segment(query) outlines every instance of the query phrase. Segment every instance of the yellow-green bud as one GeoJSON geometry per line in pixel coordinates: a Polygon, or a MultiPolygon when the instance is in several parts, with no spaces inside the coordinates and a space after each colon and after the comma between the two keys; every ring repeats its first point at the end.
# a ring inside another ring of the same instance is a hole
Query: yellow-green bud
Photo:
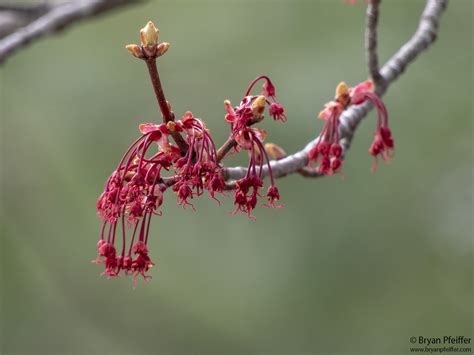
{"type": "Polygon", "coordinates": [[[141,35],[141,39],[142,45],[147,46],[157,45],[158,44],[159,36],[159,30],[157,29],[152,21],[148,21],[148,22],[144,28],[140,31],[141,35]]]}
{"type": "Polygon", "coordinates": [[[266,100],[265,96],[261,95],[260,95],[253,101],[251,106],[253,115],[255,120],[257,120],[257,122],[259,122],[264,119],[263,113],[265,108],[266,100]]]}
{"type": "Polygon", "coordinates": [[[342,83],[339,83],[336,89],[336,98],[340,97],[340,96],[348,94],[349,89],[346,83],[344,82],[340,82],[342,83]]]}

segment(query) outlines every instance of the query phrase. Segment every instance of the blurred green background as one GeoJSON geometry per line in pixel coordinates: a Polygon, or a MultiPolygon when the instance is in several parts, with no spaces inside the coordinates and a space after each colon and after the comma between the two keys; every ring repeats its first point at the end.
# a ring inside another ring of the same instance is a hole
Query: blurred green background
{"type": "MultiPolygon", "coordinates": [[[[318,134],[323,125],[314,116],[331,97],[339,80],[353,85],[367,78],[363,46],[365,5],[350,6],[338,0],[314,1],[177,1],[167,0],[127,8],[73,27],[60,35],[41,40],[14,55],[0,69],[2,176],[0,354],[26,354],[126,354],[409,354],[410,336],[473,335],[472,238],[473,1],[452,0],[444,17],[438,41],[413,64],[385,97],[396,142],[396,158],[389,164],[381,164],[375,175],[370,173],[372,160],[367,152],[375,125],[374,112],[361,125],[344,167],[345,180],[338,176],[310,181],[295,175],[278,181],[285,209],[258,209],[256,223],[227,213],[233,209],[230,198],[219,208],[207,196],[196,203],[197,213],[176,207],[174,195],[167,194],[163,217],[154,219],[150,244],[151,256],[157,265],[148,284],[140,280],[135,291],[129,278],[106,280],[99,276],[102,268],[89,262],[95,258],[99,225],[94,202],[125,149],[138,134],[137,124],[160,119],[144,64],[128,55],[123,45],[138,42],[138,30],[151,18],[160,27],[162,40],[173,43],[169,53],[159,61],[163,84],[178,116],[188,110],[205,119],[219,145],[228,135],[222,102],[227,98],[237,103],[252,78],[265,73],[274,80],[280,101],[285,105],[289,118],[286,124],[263,122],[271,140],[293,153],[318,134]]],[[[383,62],[413,33],[425,1],[417,0],[383,1],[380,31],[380,57],[383,62]]]]}

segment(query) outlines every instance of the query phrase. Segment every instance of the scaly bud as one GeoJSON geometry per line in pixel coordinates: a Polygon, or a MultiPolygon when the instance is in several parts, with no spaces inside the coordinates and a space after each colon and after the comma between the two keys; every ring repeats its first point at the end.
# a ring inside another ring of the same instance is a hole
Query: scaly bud
{"type": "Polygon", "coordinates": [[[340,96],[348,94],[349,90],[349,89],[346,83],[344,82],[340,82],[342,83],[339,83],[336,89],[336,98],[340,97],[340,96]]]}
{"type": "Polygon", "coordinates": [[[159,34],[159,30],[157,29],[152,21],[148,21],[148,22],[144,28],[140,30],[142,45],[147,46],[157,45],[158,44],[159,34]]]}
{"type": "Polygon", "coordinates": [[[344,108],[348,106],[350,102],[350,97],[349,92],[350,94],[349,88],[345,82],[340,82],[342,83],[339,83],[336,89],[336,99],[339,103],[343,105],[344,108]]]}
{"type": "Polygon", "coordinates": [[[134,56],[138,58],[142,58],[144,57],[142,52],[141,47],[135,44],[130,44],[126,46],[126,49],[134,56]]]}
{"type": "Polygon", "coordinates": [[[265,150],[270,157],[276,160],[279,160],[286,157],[287,155],[285,151],[279,146],[273,143],[266,143],[264,147],[266,149],[265,150]]]}
{"type": "Polygon", "coordinates": [[[263,112],[265,108],[266,100],[265,96],[261,95],[260,95],[253,101],[251,106],[254,117],[260,120],[263,119],[263,112]]]}
{"type": "Polygon", "coordinates": [[[164,55],[168,50],[170,46],[170,43],[166,42],[163,42],[158,45],[156,55],[158,57],[164,55]]]}
{"type": "Polygon", "coordinates": [[[174,121],[171,121],[167,122],[166,126],[170,132],[174,132],[176,129],[176,123],[174,121]]]}

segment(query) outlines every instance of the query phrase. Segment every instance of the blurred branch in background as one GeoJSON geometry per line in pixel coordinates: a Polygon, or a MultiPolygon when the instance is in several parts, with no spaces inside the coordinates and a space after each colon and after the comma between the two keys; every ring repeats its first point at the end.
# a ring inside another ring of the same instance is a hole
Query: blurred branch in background
{"type": "Polygon", "coordinates": [[[30,5],[13,1],[8,4],[4,4],[0,3],[0,63],[4,62],[6,58],[22,47],[33,41],[50,34],[58,32],[67,27],[81,20],[88,19],[95,16],[112,10],[122,6],[136,4],[144,0],[81,0],[79,1],[55,2],[46,2],[32,4],[30,5]]]}
{"type": "MultiPolygon", "coordinates": [[[[395,81],[405,70],[408,65],[412,62],[436,40],[441,16],[448,5],[448,0],[427,0],[426,5],[420,19],[416,32],[387,62],[380,70],[381,80],[374,79],[377,94],[381,96],[385,93],[391,83],[395,81]]],[[[308,163],[308,154],[318,142],[317,138],[310,142],[301,150],[296,153],[279,160],[271,161],[270,165],[274,177],[282,177],[297,172],[308,177],[316,177],[321,175],[317,172],[306,168],[308,163]]],[[[341,115],[340,119],[339,134],[341,138],[340,143],[345,153],[349,148],[355,131],[361,121],[373,107],[369,102],[356,106],[352,106],[341,115]]],[[[367,11],[366,45],[368,58],[369,74],[377,73],[376,34],[376,28],[378,12],[378,0],[373,0],[367,11]]],[[[247,167],[225,168],[225,174],[228,180],[237,180],[246,175],[247,167]]],[[[264,167],[263,175],[268,176],[268,168],[264,167]]]]}

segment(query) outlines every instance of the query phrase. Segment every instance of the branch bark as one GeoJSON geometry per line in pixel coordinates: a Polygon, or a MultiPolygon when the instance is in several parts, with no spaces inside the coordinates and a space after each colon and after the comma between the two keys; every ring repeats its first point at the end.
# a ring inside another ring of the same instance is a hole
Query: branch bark
{"type": "MultiPolygon", "coordinates": [[[[393,82],[404,72],[408,65],[412,62],[435,41],[438,31],[441,17],[448,4],[448,0],[427,0],[426,5],[421,16],[417,29],[413,36],[396,52],[380,70],[380,74],[384,81],[384,85],[379,85],[376,89],[377,93],[382,96],[393,82]]],[[[369,102],[358,106],[352,106],[341,115],[340,122],[340,143],[346,153],[349,148],[354,134],[359,124],[367,114],[373,107],[369,102]]],[[[292,173],[298,172],[307,166],[308,162],[307,154],[317,142],[317,139],[310,142],[301,150],[280,160],[271,161],[271,167],[274,177],[282,177],[292,173]]],[[[229,180],[237,180],[245,176],[247,169],[246,167],[230,167],[225,169],[225,177],[229,180]]],[[[263,175],[268,176],[268,168],[264,166],[263,175]]],[[[316,177],[321,175],[319,174],[310,174],[306,176],[316,177]]],[[[370,30],[375,31],[375,26],[370,30]]]]}
{"type": "Polygon", "coordinates": [[[379,14],[379,7],[381,0],[371,0],[367,6],[366,19],[366,23],[365,42],[367,62],[369,73],[376,86],[380,86],[384,84],[383,78],[379,70],[379,65],[377,49],[377,29],[379,14]]]}
{"type": "MultiPolygon", "coordinates": [[[[80,0],[82,1],[67,2],[48,7],[48,11],[46,11],[40,16],[25,24],[20,29],[14,28],[13,32],[0,39],[0,63],[4,62],[6,59],[16,51],[31,42],[49,34],[58,32],[81,20],[88,19],[102,13],[104,13],[119,7],[138,3],[143,0],[80,0]]],[[[11,14],[11,9],[8,10],[11,14]]]]}

